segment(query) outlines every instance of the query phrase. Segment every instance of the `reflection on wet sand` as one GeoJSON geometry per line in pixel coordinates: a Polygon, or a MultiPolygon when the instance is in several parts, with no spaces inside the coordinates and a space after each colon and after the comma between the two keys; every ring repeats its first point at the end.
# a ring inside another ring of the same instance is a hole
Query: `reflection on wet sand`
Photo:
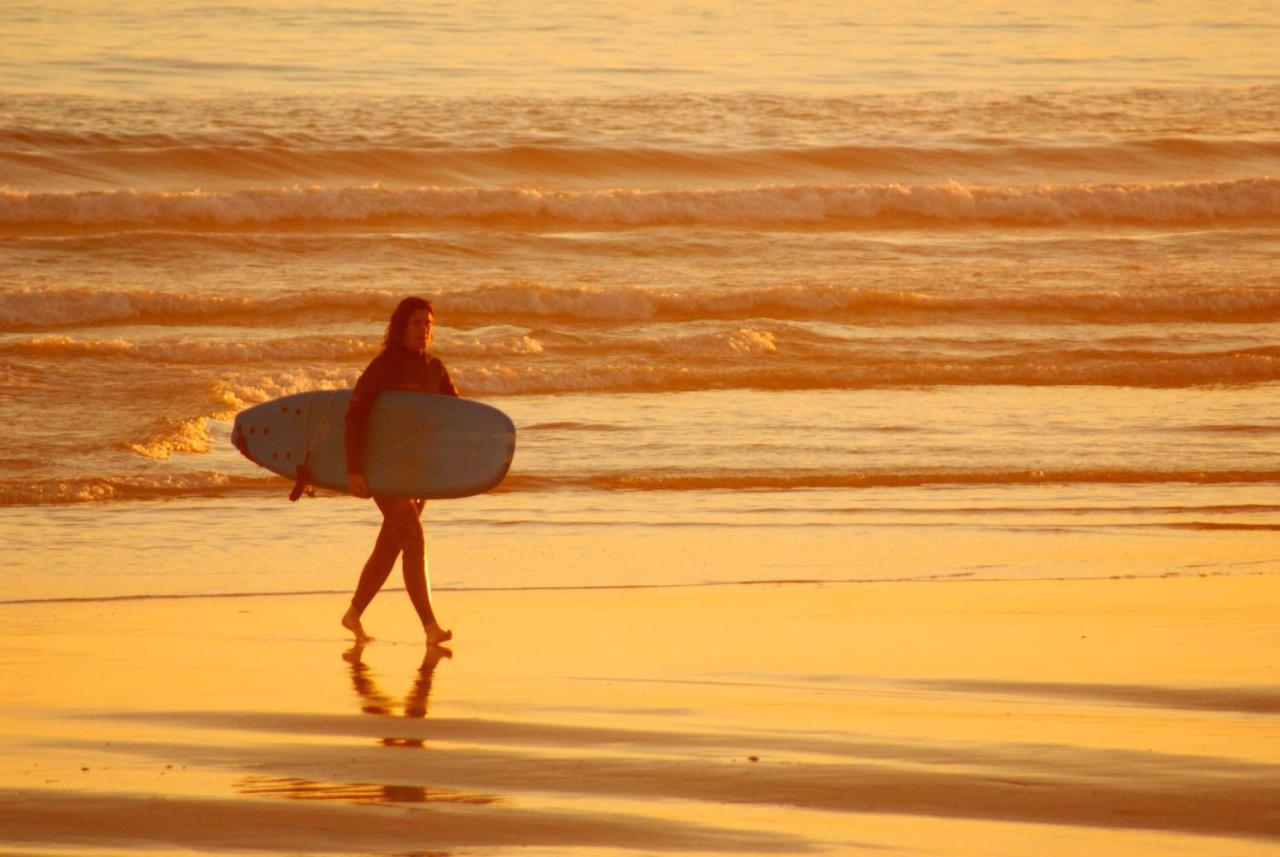
{"type": "MultiPolygon", "coordinates": [[[[339,801],[357,804],[443,803],[485,805],[500,802],[496,795],[400,784],[322,782],[298,777],[251,775],[237,780],[233,786],[239,794],[313,801],[339,801]]],[[[360,700],[362,713],[393,717],[396,705],[392,698],[378,689],[373,672],[363,660],[364,645],[357,644],[344,653],[353,687],[360,700]]],[[[434,671],[440,660],[453,656],[448,648],[434,646],[427,649],[416,676],[402,706],[404,717],[424,718],[427,712],[434,671]]],[[[385,746],[422,748],[426,744],[423,738],[383,737],[379,742],[385,746]]]]}
{"type": "MultiPolygon", "coordinates": [[[[349,666],[349,672],[353,687],[361,702],[361,712],[381,716],[394,716],[395,702],[378,688],[373,672],[363,660],[365,645],[357,643],[342,655],[349,666]]],[[[429,646],[418,669],[417,674],[403,704],[403,716],[407,718],[425,718],[427,714],[434,672],[440,660],[452,657],[452,650],[442,646],[429,646]]],[[[385,746],[422,748],[426,743],[420,738],[385,737],[379,742],[385,746]]]]}
{"type": "Polygon", "coordinates": [[[302,778],[259,775],[242,777],[233,784],[239,794],[263,797],[278,797],[297,800],[340,801],[357,804],[421,803],[443,803],[485,805],[497,803],[501,799],[495,795],[417,786],[367,783],[338,783],[314,781],[302,778]]]}
{"type": "MultiPolygon", "coordinates": [[[[343,654],[343,658],[348,664],[354,690],[363,703],[361,707],[362,712],[375,715],[389,716],[394,713],[394,701],[378,688],[372,670],[363,661],[364,644],[355,644],[343,654]]],[[[404,717],[423,718],[427,715],[429,697],[431,692],[434,672],[440,660],[452,657],[452,650],[442,646],[432,646],[427,648],[414,681],[404,701],[403,710],[404,717]]]]}

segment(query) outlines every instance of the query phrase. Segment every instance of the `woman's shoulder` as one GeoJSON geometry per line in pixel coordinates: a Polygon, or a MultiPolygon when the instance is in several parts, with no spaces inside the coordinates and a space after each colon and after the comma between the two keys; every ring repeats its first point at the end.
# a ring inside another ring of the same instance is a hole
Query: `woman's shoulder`
{"type": "Polygon", "coordinates": [[[428,372],[431,378],[432,392],[445,395],[458,396],[459,393],[445,364],[439,359],[429,355],[428,364],[428,372]]]}
{"type": "Polygon", "coordinates": [[[361,374],[361,379],[372,379],[377,378],[389,372],[394,365],[394,358],[386,348],[378,352],[369,362],[361,374]]]}

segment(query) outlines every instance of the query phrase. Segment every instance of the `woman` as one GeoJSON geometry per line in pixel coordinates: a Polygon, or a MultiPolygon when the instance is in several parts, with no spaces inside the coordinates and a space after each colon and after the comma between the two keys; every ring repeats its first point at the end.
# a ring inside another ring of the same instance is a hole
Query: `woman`
{"type": "MultiPolygon", "coordinates": [[[[392,313],[382,349],[358,379],[346,415],[346,452],[350,493],[363,499],[371,496],[364,474],[364,442],[368,418],[377,395],[384,390],[407,390],[455,396],[459,395],[443,363],[425,352],[432,336],[434,315],[430,301],[412,296],[402,300],[392,313]]],[[[403,554],[402,565],[405,587],[423,625],[428,645],[439,645],[451,639],[453,633],[440,627],[433,612],[426,570],[425,541],[420,519],[425,501],[411,498],[374,496],[375,502],[385,517],[373,549],[364,567],[350,605],[341,624],[355,635],[358,644],[372,640],[361,625],[362,614],[387,579],[398,555],[403,554]]]]}

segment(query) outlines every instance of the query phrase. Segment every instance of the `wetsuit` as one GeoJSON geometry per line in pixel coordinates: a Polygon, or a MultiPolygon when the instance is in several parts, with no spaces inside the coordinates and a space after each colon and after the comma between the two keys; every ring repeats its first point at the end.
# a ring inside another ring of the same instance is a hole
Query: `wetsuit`
{"type": "MultiPolygon", "coordinates": [[[[425,628],[435,622],[425,568],[425,541],[420,519],[425,501],[408,498],[374,496],[374,500],[385,517],[372,552],[363,568],[352,603],[361,615],[387,579],[398,555],[403,554],[402,566],[406,589],[425,628]]],[[[350,474],[363,473],[367,421],[377,395],[384,390],[405,390],[457,396],[458,392],[443,363],[430,355],[398,345],[388,345],[369,365],[358,380],[347,410],[345,422],[347,467],[350,474]]]]}
{"type": "Polygon", "coordinates": [[[385,390],[405,390],[459,396],[445,365],[435,357],[396,344],[385,348],[368,366],[357,381],[345,418],[347,468],[349,473],[363,473],[365,435],[368,417],[378,394],[385,390]]]}

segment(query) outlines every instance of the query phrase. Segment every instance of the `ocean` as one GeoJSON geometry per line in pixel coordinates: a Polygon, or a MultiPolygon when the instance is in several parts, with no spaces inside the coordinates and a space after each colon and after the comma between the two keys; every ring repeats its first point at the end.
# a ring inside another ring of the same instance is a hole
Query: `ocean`
{"type": "Polygon", "coordinates": [[[1275,4],[753,3],[267,3],[17,3],[0,22],[0,286],[0,602],[301,592],[345,593],[353,584],[380,520],[373,504],[331,494],[288,503],[289,485],[240,457],[228,440],[238,410],[284,394],[351,385],[378,349],[390,309],[409,293],[435,301],[435,346],[463,393],[509,412],[520,436],[507,482],[487,496],[427,505],[432,577],[436,589],[685,586],[804,581],[1023,579],[1278,573],[1280,393],[1280,11],[1275,4]]]}

